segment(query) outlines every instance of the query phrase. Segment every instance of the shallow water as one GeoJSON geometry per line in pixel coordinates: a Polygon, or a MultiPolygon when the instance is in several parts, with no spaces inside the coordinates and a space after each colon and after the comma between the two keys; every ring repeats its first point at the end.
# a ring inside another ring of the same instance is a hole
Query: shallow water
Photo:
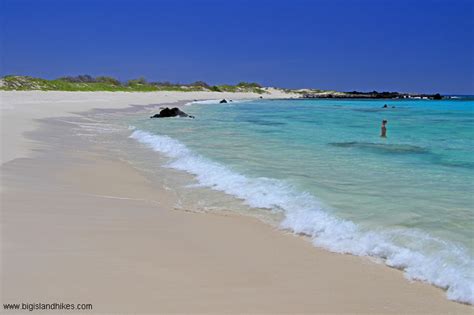
{"type": "MultiPolygon", "coordinates": [[[[237,202],[256,208],[267,209],[268,214],[283,213],[281,227],[311,236],[315,245],[334,251],[381,258],[389,265],[405,270],[407,277],[426,281],[447,289],[448,298],[473,304],[474,262],[474,200],[473,196],[474,172],[474,102],[461,100],[438,101],[336,100],[261,100],[226,104],[198,103],[184,109],[197,119],[149,119],[145,117],[128,118],[127,123],[135,127],[130,133],[132,138],[168,157],[167,166],[193,174],[201,186],[220,191],[237,198],[237,202]],[[388,119],[387,139],[379,138],[380,124],[383,119],[388,119]],[[387,103],[389,108],[381,109],[387,103]]],[[[225,199],[213,202],[224,208],[230,208],[225,199]]]]}

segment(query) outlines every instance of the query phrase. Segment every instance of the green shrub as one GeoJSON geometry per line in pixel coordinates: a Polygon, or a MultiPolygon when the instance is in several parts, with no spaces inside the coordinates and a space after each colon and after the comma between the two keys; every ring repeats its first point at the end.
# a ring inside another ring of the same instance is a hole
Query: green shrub
{"type": "Polygon", "coordinates": [[[112,77],[106,76],[100,76],[95,79],[95,81],[101,83],[105,83],[119,86],[121,83],[120,81],[112,77]]]}

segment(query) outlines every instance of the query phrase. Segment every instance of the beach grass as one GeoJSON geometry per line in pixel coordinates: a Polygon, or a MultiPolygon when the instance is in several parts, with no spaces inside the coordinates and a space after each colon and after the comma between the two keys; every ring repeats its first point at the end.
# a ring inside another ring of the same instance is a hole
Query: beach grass
{"type": "Polygon", "coordinates": [[[103,91],[142,92],[170,91],[189,92],[203,91],[226,92],[250,92],[262,94],[267,92],[259,84],[242,82],[236,85],[228,85],[228,84],[211,86],[201,80],[190,84],[185,84],[165,82],[149,82],[144,78],[133,79],[125,82],[121,82],[113,77],[104,76],[94,77],[87,75],[82,75],[74,77],[64,77],[51,80],[28,76],[7,75],[0,79],[0,90],[11,90],[26,91],[31,90],[54,91],[103,91]]]}

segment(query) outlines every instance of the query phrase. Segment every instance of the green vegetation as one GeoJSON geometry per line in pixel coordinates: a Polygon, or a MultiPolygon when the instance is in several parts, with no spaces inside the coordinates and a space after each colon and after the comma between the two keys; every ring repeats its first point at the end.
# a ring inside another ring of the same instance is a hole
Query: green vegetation
{"type": "Polygon", "coordinates": [[[87,76],[69,77],[60,78],[53,80],[49,80],[25,76],[6,76],[2,78],[2,84],[0,85],[0,89],[5,90],[32,90],[55,91],[131,91],[135,90],[133,87],[122,85],[119,81],[112,78],[104,77],[100,77],[90,80],[91,77],[87,76]]]}
{"type": "Polygon", "coordinates": [[[19,76],[9,75],[0,79],[0,90],[32,90],[55,91],[116,91],[139,92],[164,91],[204,91],[227,92],[252,92],[261,94],[267,92],[258,83],[252,83],[242,82],[236,85],[227,85],[211,86],[201,80],[190,84],[185,84],[165,82],[149,82],[143,77],[122,82],[112,77],[105,76],[93,77],[89,75],[69,76],[51,80],[26,76],[19,76]]]}
{"type": "Polygon", "coordinates": [[[261,88],[263,87],[257,83],[240,82],[236,85],[228,85],[224,84],[224,85],[213,86],[212,85],[211,90],[221,92],[251,92],[261,94],[266,93],[265,89],[261,88]]]}

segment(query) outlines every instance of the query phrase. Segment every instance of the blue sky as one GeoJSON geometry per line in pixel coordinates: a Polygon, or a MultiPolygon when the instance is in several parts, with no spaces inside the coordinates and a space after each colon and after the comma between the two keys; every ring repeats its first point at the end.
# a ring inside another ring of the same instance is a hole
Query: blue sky
{"type": "Polygon", "coordinates": [[[201,79],[213,84],[255,81],[268,85],[296,88],[303,87],[344,90],[392,90],[412,92],[435,92],[459,94],[474,94],[474,43],[474,25],[473,0],[434,1],[342,0],[323,1],[297,0],[288,1],[242,0],[223,1],[211,0],[166,1],[154,0],[79,0],[0,0],[1,6],[1,74],[18,74],[55,78],[60,76],[83,74],[115,76],[123,80],[143,76],[149,80],[189,82],[201,79]]]}

